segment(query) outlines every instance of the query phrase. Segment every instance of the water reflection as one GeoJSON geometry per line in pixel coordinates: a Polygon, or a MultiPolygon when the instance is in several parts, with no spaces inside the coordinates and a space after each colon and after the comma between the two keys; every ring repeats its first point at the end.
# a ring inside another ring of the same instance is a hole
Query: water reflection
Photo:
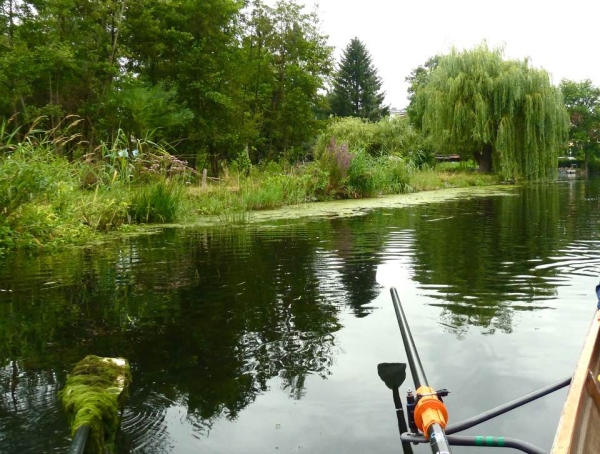
{"type": "Polygon", "coordinates": [[[548,303],[573,274],[592,275],[600,273],[598,224],[600,219],[598,185],[570,182],[564,185],[528,187],[518,195],[465,200],[393,210],[378,210],[361,217],[266,225],[232,230],[172,230],[108,246],[37,258],[13,257],[0,264],[0,440],[9,452],[35,452],[44,439],[58,452],[68,446],[68,431],[55,397],[73,363],[89,353],[128,357],[133,367],[134,385],[123,423],[123,449],[139,452],[173,452],[173,441],[166,424],[178,418],[192,424],[194,437],[207,437],[215,423],[223,419],[233,421],[260,396],[272,392],[273,382],[291,399],[301,399],[307,394],[309,377],[330,378],[337,360],[344,352],[338,341],[345,313],[359,320],[377,311],[371,303],[382,290],[375,282],[376,265],[388,261],[403,262],[426,305],[439,308],[439,319],[444,329],[463,340],[471,330],[487,334],[513,332],[515,313],[553,309],[548,303]]]}
{"type": "MultiPolygon", "coordinates": [[[[600,269],[597,257],[598,244],[588,241],[579,244],[576,239],[582,236],[594,235],[593,225],[598,222],[598,214],[583,210],[575,216],[576,204],[587,204],[559,185],[549,186],[535,186],[524,188],[520,197],[503,197],[474,200],[470,203],[452,202],[419,216],[414,229],[414,260],[415,278],[428,297],[441,301],[433,304],[442,308],[441,317],[443,324],[459,336],[464,336],[470,326],[481,327],[484,334],[492,334],[497,330],[506,333],[512,332],[513,312],[546,309],[544,302],[555,297],[558,286],[564,285],[566,279],[559,277],[574,272],[584,272],[590,275],[598,274],[600,269]],[[564,208],[565,198],[569,200],[567,212],[564,208]]],[[[587,187],[586,194],[592,195],[588,184],[569,188],[587,187]]],[[[594,200],[598,197],[596,188],[594,200]]]]}
{"type": "MultiPolygon", "coordinates": [[[[84,352],[92,351],[105,356],[126,355],[133,365],[138,399],[145,401],[150,394],[165,397],[154,401],[151,418],[157,419],[174,402],[187,408],[187,418],[196,420],[198,428],[209,428],[212,420],[222,417],[233,419],[262,392],[268,391],[268,381],[275,376],[282,378],[282,386],[292,398],[299,399],[304,393],[306,376],[312,374],[326,378],[337,353],[334,334],[340,327],[336,315],[340,305],[331,302],[320,283],[316,249],[302,227],[283,236],[242,232],[222,234],[207,231],[185,236],[171,230],[158,239],[152,237],[126,244],[97,256],[83,250],[77,257],[78,266],[70,266],[73,257],[49,279],[41,270],[48,266],[44,260],[32,262],[27,287],[16,280],[9,281],[10,297],[1,306],[6,315],[0,323],[0,357],[32,371],[45,366],[45,372],[33,372],[34,380],[9,381],[10,387],[42,389],[35,381],[57,366],[63,371],[84,352]]],[[[13,403],[8,397],[14,390],[5,392],[1,407],[8,410],[13,403]]],[[[141,420],[141,426],[157,424],[141,420]]],[[[133,417],[128,424],[138,424],[133,417]]]]}
{"type": "Polygon", "coordinates": [[[65,428],[68,424],[64,415],[55,403],[61,377],[56,372],[48,370],[32,370],[20,362],[14,360],[0,368],[0,429],[0,443],[3,447],[8,447],[8,452],[32,452],[44,445],[44,452],[54,452],[60,449],[66,442],[65,428]]]}

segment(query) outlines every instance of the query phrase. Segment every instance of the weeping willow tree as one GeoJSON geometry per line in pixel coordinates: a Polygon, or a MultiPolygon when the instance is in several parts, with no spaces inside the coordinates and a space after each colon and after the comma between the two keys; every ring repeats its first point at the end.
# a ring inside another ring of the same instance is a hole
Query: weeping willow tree
{"type": "Polygon", "coordinates": [[[424,133],[430,136],[436,148],[441,152],[459,153],[464,156],[472,154],[479,164],[480,171],[499,173],[504,179],[517,179],[540,180],[553,178],[556,172],[558,153],[565,144],[569,123],[560,90],[552,85],[547,71],[530,67],[528,60],[504,60],[502,48],[491,50],[483,44],[474,49],[460,52],[454,49],[448,55],[441,57],[437,66],[432,72],[427,83],[417,91],[417,111],[422,117],[422,128],[424,133]]]}

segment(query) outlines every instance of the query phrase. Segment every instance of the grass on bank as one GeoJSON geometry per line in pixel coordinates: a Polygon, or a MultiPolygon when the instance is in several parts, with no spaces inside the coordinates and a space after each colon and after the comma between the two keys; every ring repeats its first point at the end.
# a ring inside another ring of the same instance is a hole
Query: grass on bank
{"type": "Polygon", "coordinates": [[[132,159],[132,151],[125,147],[125,138],[118,138],[111,147],[102,145],[88,154],[69,160],[65,156],[69,148],[79,150],[76,135],[71,135],[75,140],[66,140],[64,134],[55,137],[49,132],[30,133],[19,142],[0,139],[0,252],[12,249],[55,249],[64,245],[83,244],[99,239],[103,233],[124,228],[136,223],[159,222],[172,222],[180,219],[185,209],[185,184],[194,173],[162,147],[152,143],[138,143],[135,149],[136,159],[132,159]]]}
{"type": "Polygon", "coordinates": [[[189,186],[187,194],[196,213],[203,215],[216,215],[226,221],[237,220],[243,222],[246,218],[245,213],[257,210],[273,209],[310,202],[352,198],[365,198],[388,194],[398,194],[448,188],[491,185],[499,183],[498,176],[477,173],[475,169],[458,164],[450,163],[434,168],[425,167],[420,169],[406,165],[403,161],[387,158],[368,158],[363,155],[344,173],[336,169],[329,169],[321,162],[313,162],[297,166],[287,166],[274,173],[262,167],[254,166],[247,176],[236,172],[226,172],[222,178],[204,188],[199,185],[189,186]]]}
{"type": "Polygon", "coordinates": [[[125,137],[118,137],[111,146],[105,144],[84,155],[75,135],[55,135],[50,131],[29,134],[19,142],[0,139],[0,252],[15,249],[54,249],[66,245],[85,244],[101,238],[106,232],[131,229],[135,224],[185,222],[201,215],[217,215],[225,223],[244,223],[248,212],[310,202],[349,198],[362,198],[443,188],[493,184],[498,181],[496,176],[479,174],[467,164],[444,164],[433,167],[418,165],[409,156],[368,153],[373,145],[349,147],[347,142],[338,142],[334,137],[319,153],[319,158],[312,162],[294,165],[274,162],[253,166],[246,161],[237,160],[224,167],[221,176],[211,179],[203,189],[198,173],[170,154],[165,147],[149,142],[137,142],[132,146],[125,137]]]}

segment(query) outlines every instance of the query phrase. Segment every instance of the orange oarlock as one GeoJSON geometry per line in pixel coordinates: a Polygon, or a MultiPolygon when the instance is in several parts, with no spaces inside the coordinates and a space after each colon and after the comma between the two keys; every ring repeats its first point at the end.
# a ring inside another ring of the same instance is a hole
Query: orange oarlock
{"type": "Polygon", "coordinates": [[[416,392],[417,396],[421,396],[418,400],[414,410],[414,420],[419,430],[424,433],[425,437],[429,438],[428,430],[430,425],[436,423],[440,424],[441,427],[445,429],[448,421],[448,412],[443,402],[438,397],[435,390],[426,386],[420,386],[416,392]]]}

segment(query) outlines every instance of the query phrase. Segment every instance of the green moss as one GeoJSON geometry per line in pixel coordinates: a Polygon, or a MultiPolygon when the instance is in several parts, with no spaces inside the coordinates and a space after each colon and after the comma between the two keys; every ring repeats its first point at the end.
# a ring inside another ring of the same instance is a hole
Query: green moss
{"type": "Polygon", "coordinates": [[[58,394],[70,419],[73,436],[78,428],[86,425],[90,427],[90,432],[86,446],[85,453],[94,453],[113,452],[116,433],[119,427],[120,419],[119,411],[123,406],[127,388],[131,380],[131,375],[129,365],[126,361],[121,359],[105,358],[89,355],[77,364],[68,378],[64,389],[58,394]]]}

